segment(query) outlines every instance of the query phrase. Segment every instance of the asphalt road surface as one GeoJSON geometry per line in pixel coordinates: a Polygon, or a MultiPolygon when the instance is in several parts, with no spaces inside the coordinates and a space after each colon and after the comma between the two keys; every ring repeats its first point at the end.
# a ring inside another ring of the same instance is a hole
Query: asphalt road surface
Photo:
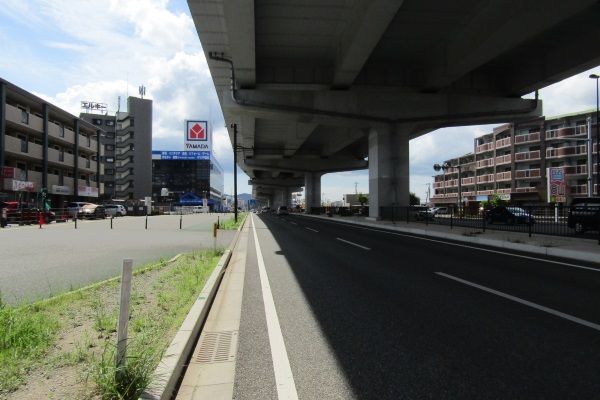
{"type": "MultiPolygon", "coordinates": [[[[4,301],[14,304],[47,297],[60,292],[117,276],[121,273],[124,258],[134,259],[134,268],[162,259],[168,259],[180,253],[213,248],[213,222],[231,218],[233,214],[191,214],[181,216],[177,215],[149,216],[146,224],[146,217],[127,217],[115,218],[112,223],[110,219],[92,221],[84,220],[78,221],[76,230],[74,222],[60,223],[38,226],[12,226],[0,230],[0,292],[4,301]]],[[[227,248],[235,235],[235,231],[218,230],[217,247],[227,248]]]]}
{"type": "Polygon", "coordinates": [[[598,265],[511,254],[501,251],[361,227],[351,226],[299,216],[278,217],[269,213],[252,216],[251,224],[258,242],[249,234],[234,393],[236,399],[278,399],[280,368],[281,349],[272,346],[268,329],[258,253],[260,249],[276,311],[292,376],[285,379],[300,399],[600,399],[600,271],[598,265]]]}

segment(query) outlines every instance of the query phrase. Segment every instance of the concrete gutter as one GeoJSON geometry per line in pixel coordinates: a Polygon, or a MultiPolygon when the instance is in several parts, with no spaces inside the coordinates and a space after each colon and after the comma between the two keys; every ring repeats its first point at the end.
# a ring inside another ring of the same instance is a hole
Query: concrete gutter
{"type": "Polygon", "coordinates": [[[183,371],[195,346],[200,335],[200,331],[205,322],[219,288],[220,284],[240,235],[246,219],[240,225],[234,239],[219,261],[213,272],[204,286],[179,330],[162,358],[153,375],[152,384],[141,394],[140,399],[151,400],[170,400],[176,395],[179,382],[183,375],[183,371]]]}

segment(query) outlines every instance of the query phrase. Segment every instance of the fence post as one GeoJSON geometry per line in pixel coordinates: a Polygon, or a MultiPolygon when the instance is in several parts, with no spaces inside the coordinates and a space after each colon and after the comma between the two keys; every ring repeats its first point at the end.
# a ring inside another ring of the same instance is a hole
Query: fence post
{"type": "Polygon", "coordinates": [[[118,376],[122,371],[125,366],[127,343],[129,314],[131,293],[132,273],[132,269],[133,259],[124,259],[123,262],[121,285],[119,313],[119,318],[117,334],[117,369],[116,373],[118,382],[118,376]]]}
{"type": "Polygon", "coordinates": [[[181,231],[182,227],[182,217],[183,213],[181,210],[180,217],[180,221],[179,228],[181,231]]]}
{"type": "Polygon", "coordinates": [[[148,217],[146,214],[145,221],[145,228],[147,231],[148,225],[148,217]]]}

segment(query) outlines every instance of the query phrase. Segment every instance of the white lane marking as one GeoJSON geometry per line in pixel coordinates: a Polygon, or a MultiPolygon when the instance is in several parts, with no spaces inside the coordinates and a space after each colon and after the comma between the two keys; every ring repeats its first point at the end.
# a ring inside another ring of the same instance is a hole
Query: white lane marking
{"type": "Polygon", "coordinates": [[[253,222],[253,232],[256,245],[257,257],[261,284],[269,337],[277,389],[278,399],[298,399],[296,388],[280,326],[263,258],[257,235],[255,224],[253,222]]]}
{"type": "MultiPolygon", "coordinates": [[[[492,253],[505,255],[549,263],[570,267],[588,270],[595,272],[600,272],[600,269],[574,264],[563,262],[528,256],[516,254],[495,250],[488,249],[451,242],[452,238],[447,241],[437,240],[409,234],[404,234],[386,230],[363,227],[354,225],[355,228],[365,230],[405,237],[449,245],[456,247],[460,247],[482,251],[492,253]]],[[[342,223],[338,223],[336,224],[342,225],[342,223]]]]}
{"type": "Polygon", "coordinates": [[[305,227],[305,229],[318,233],[320,231],[311,228],[305,227]]]}
{"type": "Polygon", "coordinates": [[[482,290],[505,298],[540,310],[551,314],[600,331],[600,325],[575,317],[546,307],[517,297],[512,296],[478,284],[471,282],[440,272],[435,273],[445,277],[482,290]]]}
{"type": "Polygon", "coordinates": [[[366,250],[372,250],[369,248],[355,243],[339,238],[335,238],[338,240],[355,246],[366,250]]]}
{"type": "Polygon", "coordinates": [[[294,225],[299,225],[297,223],[290,221],[289,222],[294,225]]]}

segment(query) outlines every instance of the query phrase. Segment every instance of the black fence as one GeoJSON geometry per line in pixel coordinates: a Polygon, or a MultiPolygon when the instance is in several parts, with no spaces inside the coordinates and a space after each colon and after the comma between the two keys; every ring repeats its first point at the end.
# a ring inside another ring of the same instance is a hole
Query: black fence
{"type": "Polygon", "coordinates": [[[444,225],[452,227],[466,227],[480,230],[484,232],[488,229],[528,233],[530,237],[535,234],[577,237],[589,239],[596,239],[600,242],[600,207],[591,207],[587,208],[562,206],[563,207],[545,206],[502,206],[485,210],[478,208],[466,208],[445,214],[437,213],[424,207],[412,207],[389,206],[380,208],[380,219],[386,221],[411,223],[444,225]]]}

